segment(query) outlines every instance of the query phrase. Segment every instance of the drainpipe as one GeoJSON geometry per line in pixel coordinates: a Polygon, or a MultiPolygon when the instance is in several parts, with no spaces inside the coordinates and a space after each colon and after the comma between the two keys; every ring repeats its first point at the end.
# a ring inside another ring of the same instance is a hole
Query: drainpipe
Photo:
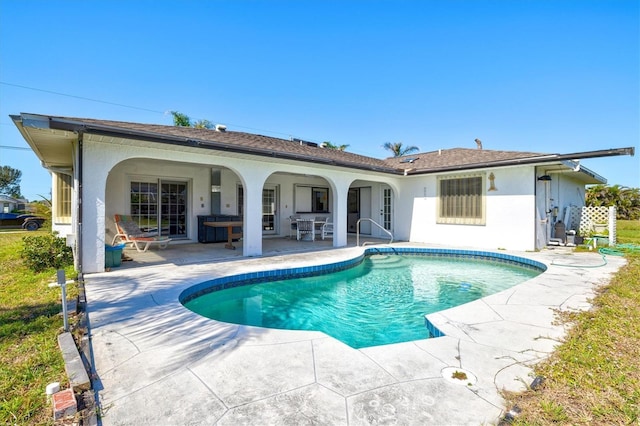
{"type": "Polygon", "coordinates": [[[77,215],[76,247],[78,259],[78,263],[77,267],[78,271],[78,281],[83,283],[83,247],[82,243],[83,239],[83,163],[83,139],[84,133],[78,130],[77,166],[78,186],[77,215]]]}
{"type": "Polygon", "coordinates": [[[538,217],[538,183],[537,179],[538,173],[537,167],[534,167],[533,183],[534,197],[534,210],[533,215],[534,219],[533,223],[535,224],[534,231],[535,229],[534,236],[534,248],[537,250],[542,247],[538,247],[539,236],[540,226],[539,220],[543,219],[538,217]]]}

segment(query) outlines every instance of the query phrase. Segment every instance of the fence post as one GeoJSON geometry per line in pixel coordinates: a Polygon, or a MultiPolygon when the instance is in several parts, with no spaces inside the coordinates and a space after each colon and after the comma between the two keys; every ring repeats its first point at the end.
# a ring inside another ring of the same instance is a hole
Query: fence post
{"type": "Polygon", "coordinates": [[[609,239],[609,245],[614,247],[617,243],[617,230],[616,207],[610,205],[608,215],[609,239]]]}
{"type": "Polygon", "coordinates": [[[68,319],[67,306],[66,287],[66,283],[65,270],[61,269],[57,271],[57,281],[58,285],[60,285],[62,293],[62,301],[63,319],[64,331],[67,332],[69,331],[68,319]]]}

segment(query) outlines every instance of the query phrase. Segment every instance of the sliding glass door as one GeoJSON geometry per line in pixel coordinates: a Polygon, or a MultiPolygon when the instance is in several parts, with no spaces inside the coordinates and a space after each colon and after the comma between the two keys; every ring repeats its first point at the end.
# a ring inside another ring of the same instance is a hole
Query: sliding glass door
{"type": "Polygon", "coordinates": [[[186,238],[187,220],[187,187],[186,183],[174,182],[165,182],[161,183],[160,214],[160,222],[162,225],[162,235],[166,235],[176,238],[186,238]]]}
{"type": "Polygon", "coordinates": [[[141,230],[175,238],[187,238],[187,198],[188,190],[187,183],[181,182],[161,181],[155,182],[130,182],[130,209],[132,218],[137,222],[141,230]]]}

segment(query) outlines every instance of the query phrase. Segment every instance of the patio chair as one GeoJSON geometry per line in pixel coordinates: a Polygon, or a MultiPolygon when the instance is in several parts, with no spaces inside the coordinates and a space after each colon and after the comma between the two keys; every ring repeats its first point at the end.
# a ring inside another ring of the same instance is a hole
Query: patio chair
{"type": "Polygon", "coordinates": [[[305,235],[311,235],[311,241],[315,241],[315,225],[313,219],[299,219],[296,221],[297,227],[296,233],[297,235],[297,240],[301,240],[305,235]]]}
{"type": "Polygon", "coordinates": [[[314,221],[314,223],[315,231],[317,235],[321,235],[322,227],[326,222],[327,221],[327,217],[323,216],[315,216],[314,221]]]}
{"type": "Polygon", "coordinates": [[[301,219],[300,218],[300,215],[291,215],[289,218],[289,222],[290,224],[289,229],[290,231],[289,238],[292,238],[294,234],[297,234],[297,220],[301,219]]]}
{"type": "Polygon", "coordinates": [[[334,229],[332,219],[330,216],[322,226],[321,232],[321,236],[322,240],[324,240],[326,236],[331,236],[333,239],[333,233],[334,229]]]}
{"type": "Polygon", "coordinates": [[[117,230],[117,234],[113,237],[112,245],[115,245],[115,243],[118,238],[125,244],[132,244],[138,252],[146,252],[151,245],[158,245],[159,248],[163,249],[167,247],[171,240],[171,239],[165,236],[160,236],[155,233],[142,231],[134,220],[129,216],[116,214],[114,217],[117,230]]]}

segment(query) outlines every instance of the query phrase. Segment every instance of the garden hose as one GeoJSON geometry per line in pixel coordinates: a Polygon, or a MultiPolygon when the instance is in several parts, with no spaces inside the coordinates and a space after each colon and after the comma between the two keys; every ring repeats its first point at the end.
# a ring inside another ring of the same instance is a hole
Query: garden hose
{"type": "Polygon", "coordinates": [[[561,264],[555,263],[553,260],[550,265],[564,267],[587,268],[596,268],[604,266],[608,264],[606,257],[607,255],[614,256],[623,256],[628,253],[640,252],[640,246],[632,244],[619,244],[614,247],[605,247],[598,249],[598,253],[602,256],[603,263],[596,265],[583,265],[561,264]]]}
{"type": "Polygon", "coordinates": [[[582,268],[596,268],[601,267],[607,265],[606,255],[603,252],[602,254],[599,250],[599,254],[602,256],[603,262],[602,264],[594,265],[585,265],[563,264],[559,264],[554,261],[551,262],[552,267],[553,266],[567,267],[582,268]]]}
{"type": "Polygon", "coordinates": [[[625,255],[625,252],[616,248],[611,248],[603,247],[598,250],[598,252],[602,255],[623,256],[625,255]]]}

